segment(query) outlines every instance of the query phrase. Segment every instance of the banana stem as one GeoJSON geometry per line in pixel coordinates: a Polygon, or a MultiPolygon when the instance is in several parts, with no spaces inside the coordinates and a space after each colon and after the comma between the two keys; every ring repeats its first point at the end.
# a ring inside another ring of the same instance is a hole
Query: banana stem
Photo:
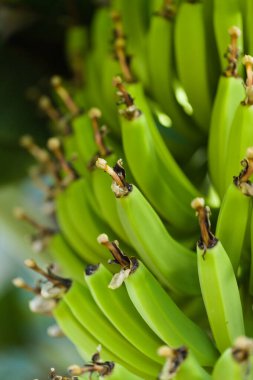
{"type": "Polygon", "coordinates": [[[26,266],[44,277],[56,287],[65,289],[66,291],[71,287],[72,281],[69,279],[64,278],[56,275],[52,272],[52,267],[48,267],[48,270],[46,271],[39,267],[36,262],[32,259],[26,259],[24,263],[25,263],[26,266]]]}
{"type": "Polygon", "coordinates": [[[103,137],[100,130],[99,126],[98,119],[100,119],[102,115],[100,110],[96,108],[92,108],[88,113],[88,115],[91,120],[94,133],[95,142],[98,147],[99,151],[99,153],[102,157],[106,157],[110,152],[108,148],[106,146],[103,140],[103,137]]]}
{"type": "Polygon", "coordinates": [[[66,89],[62,84],[62,81],[60,77],[59,76],[55,76],[51,78],[51,83],[54,89],[63,102],[67,108],[72,114],[74,116],[78,115],[80,113],[80,109],[79,108],[75,103],[71,97],[69,93],[66,89]]]}
{"type": "Polygon", "coordinates": [[[129,58],[126,53],[126,40],[124,34],[123,27],[120,15],[116,12],[112,12],[112,16],[111,16],[114,23],[114,36],[115,40],[114,44],[115,54],[119,62],[123,77],[124,77],[125,81],[129,83],[133,82],[133,77],[129,67],[129,58]]]}

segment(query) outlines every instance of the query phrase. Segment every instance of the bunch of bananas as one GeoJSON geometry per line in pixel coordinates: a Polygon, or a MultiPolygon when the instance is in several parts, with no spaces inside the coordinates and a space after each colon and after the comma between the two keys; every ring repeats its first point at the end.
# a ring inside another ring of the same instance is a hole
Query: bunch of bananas
{"type": "MultiPolygon", "coordinates": [[[[252,0],[174,0],[112,0],[109,5],[97,9],[88,30],[81,26],[72,26],[66,33],[67,54],[74,74],[72,83],[65,83],[58,77],[52,77],[53,99],[42,97],[39,105],[47,114],[56,136],[49,139],[47,149],[40,147],[28,136],[23,136],[22,143],[40,164],[30,173],[45,194],[45,204],[53,225],[46,227],[33,220],[21,209],[16,210],[16,216],[31,223],[38,232],[31,238],[35,250],[47,249],[58,264],[43,271],[32,259],[26,260],[25,265],[44,277],[32,288],[20,278],[14,280],[15,285],[36,293],[30,304],[31,311],[53,316],[61,330],[75,345],[86,362],[85,366],[71,365],[67,377],[58,376],[53,368],[50,372],[50,379],[72,379],[86,374],[118,380],[182,379],[187,380],[253,380],[253,311],[252,206],[253,186],[250,180],[253,169],[253,58],[243,53],[253,54],[252,0]],[[212,209],[215,234],[211,231],[209,204],[212,209]]],[[[59,329],[53,328],[51,334],[59,335],[59,329]]]]}

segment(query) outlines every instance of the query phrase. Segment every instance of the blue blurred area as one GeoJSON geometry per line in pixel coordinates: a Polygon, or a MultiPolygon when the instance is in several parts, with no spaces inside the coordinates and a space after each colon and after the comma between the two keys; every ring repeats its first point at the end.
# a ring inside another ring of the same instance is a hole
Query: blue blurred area
{"type": "Polygon", "coordinates": [[[0,379],[16,379],[20,380],[47,379],[50,367],[55,367],[60,375],[66,374],[66,370],[69,365],[75,363],[83,363],[72,344],[65,338],[52,338],[47,335],[47,328],[54,323],[53,318],[32,314],[28,307],[28,301],[34,296],[23,290],[15,288],[12,284],[12,279],[17,276],[22,277],[32,286],[35,282],[37,277],[24,267],[23,262],[25,258],[34,258],[44,266],[49,263],[49,257],[46,253],[38,254],[33,253],[30,247],[29,238],[30,228],[20,221],[16,221],[12,215],[13,207],[22,204],[28,212],[37,218],[41,219],[38,213],[42,199],[40,192],[36,190],[30,181],[26,180],[13,185],[3,186],[0,190],[0,260],[1,264],[0,271],[0,379]]]}

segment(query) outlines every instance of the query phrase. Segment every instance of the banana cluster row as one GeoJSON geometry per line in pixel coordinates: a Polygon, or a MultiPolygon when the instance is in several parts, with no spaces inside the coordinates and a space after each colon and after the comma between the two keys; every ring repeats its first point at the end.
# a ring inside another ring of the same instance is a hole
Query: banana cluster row
{"type": "Polygon", "coordinates": [[[95,373],[102,378],[134,380],[186,380],[253,380],[253,306],[252,212],[253,136],[251,132],[253,109],[253,58],[245,53],[253,54],[253,37],[250,16],[253,1],[225,0],[184,1],[162,0],[113,0],[110,5],[96,9],[90,29],[79,26],[67,30],[67,55],[74,74],[73,82],[65,85],[58,76],[52,77],[53,99],[43,96],[39,103],[50,119],[51,126],[56,136],[48,140],[47,149],[41,148],[28,136],[23,137],[22,144],[40,163],[30,174],[45,194],[45,208],[51,222],[51,227],[43,226],[18,209],[15,216],[31,223],[37,231],[31,240],[37,250],[46,249],[60,268],[59,274],[53,266],[44,271],[32,260],[27,260],[26,265],[44,277],[35,287],[28,286],[22,279],[15,279],[15,285],[35,293],[30,303],[31,311],[53,316],[62,331],[74,344],[87,364],[69,367],[69,377],[60,377],[52,368],[49,379],[73,379],[88,373],[90,377],[95,373]],[[210,209],[206,204],[212,207],[215,233],[211,230],[210,209]],[[89,40],[88,46],[84,46],[83,40],[89,40]]]}

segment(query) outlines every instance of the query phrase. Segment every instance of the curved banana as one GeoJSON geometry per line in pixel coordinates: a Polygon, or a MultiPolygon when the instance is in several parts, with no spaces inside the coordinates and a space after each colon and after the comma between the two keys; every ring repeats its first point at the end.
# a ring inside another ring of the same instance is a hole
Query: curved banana
{"type": "Polygon", "coordinates": [[[174,27],[174,19],[176,14],[175,5],[168,5],[162,1],[158,1],[160,3],[156,9],[156,13],[152,16],[150,28],[147,37],[147,54],[150,82],[150,91],[154,98],[159,104],[164,112],[169,115],[172,121],[172,128],[176,130],[185,140],[184,144],[187,145],[187,141],[191,141],[191,146],[193,146],[201,140],[201,135],[194,124],[194,123],[191,117],[185,113],[183,107],[177,102],[173,85],[176,75],[176,71],[174,63],[174,55],[173,51],[174,47],[173,41],[174,27]]]}
{"type": "Polygon", "coordinates": [[[196,121],[198,125],[204,132],[208,132],[211,113],[212,101],[212,97],[208,75],[208,65],[210,64],[207,49],[205,24],[203,10],[204,6],[203,3],[185,1],[180,4],[176,18],[175,29],[175,49],[176,61],[179,78],[186,92],[193,109],[193,117],[196,121]]]}
{"type": "Polygon", "coordinates": [[[197,195],[197,192],[175,161],[168,150],[157,129],[147,104],[144,97],[143,90],[140,84],[128,84],[126,89],[120,78],[115,78],[115,84],[122,100],[125,104],[127,108],[119,110],[122,115],[120,119],[124,151],[131,171],[138,184],[151,203],[164,219],[179,229],[188,231],[196,228],[196,225],[191,214],[189,205],[193,194],[197,195]],[[133,97],[136,101],[137,105],[133,102],[133,97]],[[138,156],[138,162],[135,161],[138,156]],[[160,195],[157,196],[158,190],[160,195]]]}
{"type": "Polygon", "coordinates": [[[198,271],[201,290],[207,313],[211,329],[218,349],[221,353],[227,348],[231,346],[232,342],[239,336],[244,335],[244,326],[242,308],[238,287],[232,265],[221,243],[210,231],[209,208],[205,206],[203,198],[197,198],[192,203],[192,207],[196,210],[199,220],[201,232],[201,238],[197,246],[198,271]]]}
{"type": "Polygon", "coordinates": [[[122,176],[123,169],[120,161],[112,168],[108,166],[105,160],[98,159],[97,166],[104,170],[112,176],[113,180],[112,188],[117,198],[117,205],[120,219],[131,244],[136,250],[144,262],[163,284],[178,293],[196,295],[200,292],[197,274],[197,268],[196,255],[191,251],[183,246],[171,237],[157,214],[149,203],[135,186],[127,184],[122,176]],[[177,281],[181,276],[184,281],[177,281]],[[121,180],[119,177],[117,173],[121,173],[121,180]]]}
{"type": "MultiPolygon", "coordinates": [[[[77,348],[83,355],[85,360],[91,357],[100,343],[100,340],[93,337],[93,336],[75,317],[65,301],[61,300],[53,310],[53,315],[61,329],[68,338],[74,343],[77,348]]],[[[120,361],[124,365],[122,361],[118,358],[117,354],[113,353],[105,347],[103,347],[103,356],[105,360],[111,360],[120,361]]]]}
{"type": "Polygon", "coordinates": [[[86,274],[85,279],[93,298],[101,310],[121,334],[140,351],[153,360],[162,363],[162,362],[156,354],[158,348],[162,343],[149,328],[142,319],[132,304],[125,289],[121,288],[114,292],[107,287],[111,279],[111,273],[101,264],[99,265],[91,265],[86,267],[86,274]]]}
{"type": "Polygon", "coordinates": [[[100,257],[95,255],[93,251],[91,255],[90,248],[86,245],[84,243],[82,238],[76,229],[73,225],[70,219],[69,212],[66,206],[66,196],[65,192],[58,194],[56,201],[56,215],[59,226],[62,233],[64,237],[69,244],[85,262],[89,262],[98,263],[101,259],[100,257]]]}
{"type": "Polygon", "coordinates": [[[210,129],[208,143],[208,162],[211,179],[221,199],[223,198],[225,192],[224,183],[224,176],[228,147],[229,147],[228,142],[231,126],[237,107],[243,99],[245,92],[242,83],[242,79],[238,76],[237,67],[238,50],[237,41],[241,31],[234,27],[232,27],[229,31],[231,38],[231,43],[230,48],[231,52],[227,54],[228,64],[222,76],[220,77],[212,111],[210,129]]]}
{"type": "Polygon", "coordinates": [[[90,331],[93,336],[104,346],[115,352],[120,359],[119,363],[125,362],[128,363],[125,367],[130,369],[134,368],[133,372],[138,375],[148,379],[154,379],[159,370],[159,364],[147,357],[131,345],[113,326],[96,305],[86,286],[82,286],[77,283],[73,283],[69,291],[65,294],[64,299],[74,315],[83,326],[90,331]]]}

